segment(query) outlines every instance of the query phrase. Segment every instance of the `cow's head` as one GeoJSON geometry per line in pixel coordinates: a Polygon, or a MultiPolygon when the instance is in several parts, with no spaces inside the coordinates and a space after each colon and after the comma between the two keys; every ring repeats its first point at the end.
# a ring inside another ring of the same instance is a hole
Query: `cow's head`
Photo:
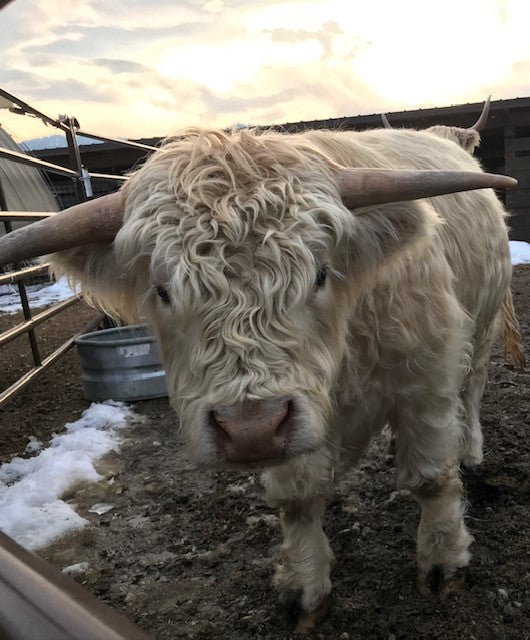
{"type": "Polygon", "coordinates": [[[200,463],[274,463],[314,449],[324,442],[329,415],[333,408],[332,389],[339,376],[347,335],[347,312],[361,286],[387,261],[421,242],[431,231],[437,218],[426,202],[410,202],[415,198],[473,188],[509,185],[511,179],[479,173],[389,171],[382,169],[346,169],[339,167],[303,137],[271,133],[200,131],[196,129],[170,141],[132,176],[120,193],[76,210],[65,212],[22,231],[18,246],[41,243],[32,254],[50,250],[50,237],[58,248],[78,246],[54,255],[54,265],[80,281],[87,295],[115,316],[145,316],[157,334],[162,349],[171,401],[179,414],[181,426],[193,458],[200,463]]]}
{"type": "MultiPolygon", "coordinates": [[[[470,127],[465,128],[461,127],[442,125],[435,125],[423,130],[424,132],[429,133],[438,137],[453,141],[469,153],[472,154],[476,148],[480,143],[480,134],[486,125],[489,116],[491,96],[489,96],[484,104],[480,115],[475,123],[470,127]]],[[[383,127],[387,129],[393,129],[385,113],[381,114],[383,127]]]]}

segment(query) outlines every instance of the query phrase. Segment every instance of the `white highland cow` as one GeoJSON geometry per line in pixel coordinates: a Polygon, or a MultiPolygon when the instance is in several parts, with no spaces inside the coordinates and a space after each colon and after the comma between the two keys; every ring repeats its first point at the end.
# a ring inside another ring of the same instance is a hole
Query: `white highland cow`
{"type": "Polygon", "coordinates": [[[522,361],[510,292],[511,266],[504,209],[491,188],[514,186],[511,178],[487,175],[453,134],[380,129],[361,133],[322,131],[288,135],[275,132],[188,130],[170,140],[131,177],[119,193],[81,205],[15,233],[0,242],[0,261],[61,250],[51,257],[55,270],[80,282],[87,298],[113,316],[130,319],[146,318],[156,332],[162,348],[170,396],[192,459],[201,465],[262,468],[268,502],[280,510],[284,541],[274,581],[284,599],[298,593],[304,614],[297,628],[301,634],[310,630],[321,615],[331,589],[330,566],[333,556],[322,528],[324,510],[338,473],[357,462],[370,441],[388,422],[395,436],[399,487],[410,489],[423,509],[417,537],[418,587],[423,593],[435,587],[443,596],[460,586],[472,538],[465,525],[459,464],[475,465],[483,461],[479,410],[491,344],[500,320],[511,360],[522,361]]]}

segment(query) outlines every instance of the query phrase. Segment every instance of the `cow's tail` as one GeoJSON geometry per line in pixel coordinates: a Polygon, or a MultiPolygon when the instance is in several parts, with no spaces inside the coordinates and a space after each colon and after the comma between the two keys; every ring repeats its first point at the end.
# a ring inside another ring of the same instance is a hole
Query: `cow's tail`
{"type": "Polygon", "coordinates": [[[512,292],[508,287],[504,297],[501,309],[501,337],[504,354],[506,361],[511,365],[520,370],[525,369],[525,357],[522,349],[520,331],[513,304],[512,292]]]}

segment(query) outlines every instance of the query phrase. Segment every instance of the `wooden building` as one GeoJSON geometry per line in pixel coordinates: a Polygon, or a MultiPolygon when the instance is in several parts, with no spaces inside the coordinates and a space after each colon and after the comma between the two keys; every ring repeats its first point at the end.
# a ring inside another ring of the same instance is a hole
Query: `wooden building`
{"type": "MultiPolygon", "coordinates": [[[[510,223],[512,239],[530,241],[530,97],[493,101],[491,105],[490,115],[486,126],[482,133],[482,142],[476,153],[486,170],[511,175],[519,180],[518,187],[506,193],[507,208],[513,214],[510,223]]],[[[471,126],[477,119],[484,103],[474,103],[455,106],[388,113],[387,117],[392,127],[422,129],[438,124],[465,127],[471,126]]],[[[89,171],[108,173],[123,173],[129,171],[145,157],[143,151],[111,143],[84,145],[80,147],[83,162],[89,171]]],[[[306,122],[288,123],[274,128],[290,132],[321,128],[349,130],[361,130],[382,127],[381,114],[372,114],[306,122]]],[[[51,175],[51,181],[63,207],[73,203],[75,191],[67,179],[51,175]]],[[[33,152],[36,156],[47,161],[68,166],[68,150],[61,148],[33,152]]],[[[94,194],[98,195],[116,187],[113,183],[94,183],[94,194]]],[[[162,139],[141,139],[142,143],[156,146],[162,139]]]]}

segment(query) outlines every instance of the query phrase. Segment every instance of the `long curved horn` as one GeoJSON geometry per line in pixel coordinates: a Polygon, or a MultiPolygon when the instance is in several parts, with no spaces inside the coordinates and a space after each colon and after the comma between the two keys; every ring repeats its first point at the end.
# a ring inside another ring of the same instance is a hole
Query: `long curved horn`
{"type": "Polygon", "coordinates": [[[383,125],[384,128],[388,129],[392,129],[393,127],[391,126],[385,113],[381,113],[381,117],[383,125]]]}
{"type": "Polygon", "coordinates": [[[0,265],[8,264],[21,260],[92,243],[111,242],[121,226],[123,217],[123,197],[121,192],[116,192],[66,209],[40,221],[21,228],[0,238],[0,265]]]}
{"type": "Polygon", "coordinates": [[[517,186],[517,180],[508,176],[478,172],[443,171],[425,170],[395,170],[372,168],[339,169],[335,174],[340,195],[344,205],[349,209],[365,206],[419,199],[470,190],[489,188],[503,189],[517,186]]]}
{"type": "Polygon", "coordinates": [[[486,125],[490,110],[491,94],[485,102],[480,116],[473,126],[469,127],[469,129],[474,130],[480,133],[486,125]]]}

